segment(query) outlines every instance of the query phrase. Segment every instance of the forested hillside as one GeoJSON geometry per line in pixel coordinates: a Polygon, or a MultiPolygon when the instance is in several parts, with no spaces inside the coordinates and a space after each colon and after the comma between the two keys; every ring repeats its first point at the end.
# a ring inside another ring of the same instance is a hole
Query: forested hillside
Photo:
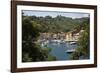
{"type": "Polygon", "coordinates": [[[79,38],[78,45],[80,47],[77,47],[76,51],[72,53],[71,58],[72,59],[79,59],[81,56],[87,58],[85,57],[89,57],[89,18],[87,17],[83,18],[79,18],[73,19],[68,17],[64,17],[64,16],[59,15],[55,17],[47,16],[43,17],[31,16],[22,16],[22,62],[26,62],[41,61],[55,61],[56,59],[56,57],[51,55],[49,55],[50,49],[51,48],[43,48],[38,44],[36,43],[38,39],[38,38],[40,35],[40,33],[44,33],[44,32],[48,33],[52,33],[67,32],[75,30],[79,30],[83,29],[85,31],[80,35],[81,37],[79,38]]]}
{"type": "Polygon", "coordinates": [[[31,21],[33,21],[37,23],[39,28],[41,29],[41,32],[55,32],[53,33],[62,32],[67,32],[73,30],[77,28],[79,29],[80,26],[80,29],[84,21],[86,21],[90,18],[83,17],[85,18],[80,18],[74,19],[67,17],[63,17],[65,16],[58,15],[57,17],[53,17],[49,16],[42,17],[30,16],[24,16],[24,18],[26,18],[30,20],[31,21]]]}

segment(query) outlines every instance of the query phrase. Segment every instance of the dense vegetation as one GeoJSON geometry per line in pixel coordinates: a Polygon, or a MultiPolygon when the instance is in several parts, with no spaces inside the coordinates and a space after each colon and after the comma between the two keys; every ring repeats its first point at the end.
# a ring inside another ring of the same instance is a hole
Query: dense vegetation
{"type": "Polygon", "coordinates": [[[90,54],[86,52],[89,52],[89,39],[88,41],[89,37],[89,19],[87,18],[80,18],[74,19],[66,17],[59,15],[56,17],[47,16],[43,17],[29,16],[22,16],[22,52],[23,50],[22,55],[22,61],[24,62],[39,61],[49,61],[56,60],[56,58],[55,57],[48,54],[50,51],[50,49],[44,48],[43,48],[38,44],[37,44],[36,40],[37,42],[39,35],[40,37],[40,32],[52,32],[56,33],[61,32],[67,32],[75,29],[79,30],[82,29],[86,30],[82,33],[81,32],[81,37],[79,38],[78,45],[79,46],[75,52],[71,54],[71,59],[78,59],[82,56],[83,57],[85,57],[90,54]]]}
{"type": "Polygon", "coordinates": [[[48,54],[50,51],[50,47],[49,49],[45,48],[41,48],[40,45],[39,45],[36,43],[37,39],[38,38],[40,34],[39,35],[40,30],[39,26],[36,22],[32,21],[27,17],[23,17],[22,20],[22,62],[26,62],[39,61],[44,61],[49,60],[47,61],[56,60],[56,58],[48,54]]]}
{"type": "Polygon", "coordinates": [[[72,19],[73,18],[66,17],[59,15],[56,17],[47,16],[43,17],[29,16],[23,16],[29,18],[30,21],[34,21],[37,22],[37,23],[39,26],[41,30],[41,32],[56,32],[54,33],[61,32],[67,32],[73,30],[81,25],[83,25],[83,21],[87,20],[89,18],[84,18],[86,17],[82,18],[72,19]],[[58,29],[59,29],[59,30],[58,31],[58,29]]]}
{"type": "Polygon", "coordinates": [[[90,47],[89,43],[90,39],[89,41],[89,20],[85,20],[83,23],[83,26],[82,24],[81,29],[83,29],[85,31],[81,33],[80,36],[79,41],[77,43],[78,47],[77,47],[75,52],[72,53],[70,58],[73,59],[77,60],[78,59],[89,59],[90,55],[89,56],[90,52],[90,51],[89,47],[90,49],[89,45],[90,47]]]}

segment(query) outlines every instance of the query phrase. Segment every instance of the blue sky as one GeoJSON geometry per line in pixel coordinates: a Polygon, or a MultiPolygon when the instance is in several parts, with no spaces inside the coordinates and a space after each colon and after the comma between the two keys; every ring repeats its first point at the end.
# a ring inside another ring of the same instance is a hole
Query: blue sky
{"type": "Polygon", "coordinates": [[[33,11],[28,10],[24,10],[21,12],[23,12],[25,16],[37,16],[38,17],[43,16],[41,17],[50,16],[55,17],[59,15],[67,17],[76,18],[89,17],[89,13],[83,13],[69,12],[61,12],[47,11],[41,11],[31,10],[33,11]]]}

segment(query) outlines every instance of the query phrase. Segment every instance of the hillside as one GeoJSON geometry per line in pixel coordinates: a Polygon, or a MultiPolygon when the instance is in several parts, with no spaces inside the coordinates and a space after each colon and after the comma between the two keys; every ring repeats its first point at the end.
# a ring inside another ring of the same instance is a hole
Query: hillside
{"type": "Polygon", "coordinates": [[[89,18],[88,17],[86,18],[87,17],[74,19],[67,17],[63,17],[65,16],[58,15],[57,17],[53,17],[49,16],[42,17],[30,16],[23,16],[24,18],[28,18],[29,20],[37,23],[42,33],[43,32],[55,32],[53,33],[62,32],[66,32],[76,29],[80,29],[82,25],[83,26],[82,24],[84,24],[84,22],[88,22],[89,24],[89,18]]]}

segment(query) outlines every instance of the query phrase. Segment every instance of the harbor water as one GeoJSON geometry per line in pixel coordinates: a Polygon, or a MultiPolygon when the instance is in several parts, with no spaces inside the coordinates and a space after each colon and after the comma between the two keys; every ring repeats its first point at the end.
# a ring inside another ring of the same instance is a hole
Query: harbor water
{"type": "Polygon", "coordinates": [[[66,51],[68,50],[72,50],[76,48],[77,46],[77,44],[70,44],[70,42],[64,43],[65,42],[61,43],[53,42],[52,43],[48,43],[47,42],[46,47],[51,48],[51,52],[49,54],[55,57],[56,57],[57,60],[69,60],[70,55],[71,54],[66,51]]]}

